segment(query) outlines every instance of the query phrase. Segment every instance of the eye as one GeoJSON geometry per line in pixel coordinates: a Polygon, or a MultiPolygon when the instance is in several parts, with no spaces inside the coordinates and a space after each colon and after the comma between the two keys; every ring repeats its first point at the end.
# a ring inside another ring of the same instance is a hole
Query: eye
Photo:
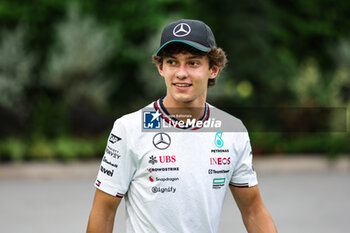
{"type": "Polygon", "coordinates": [[[199,66],[200,64],[200,62],[198,61],[190,61],[189,64],[191,66],[199,66]]]}
{"type": "Polygon", "coordinates": [[[172,60],[167,60],[166,63],[170,65],[175,65],[176,63],[176,61],[172,60]]]}

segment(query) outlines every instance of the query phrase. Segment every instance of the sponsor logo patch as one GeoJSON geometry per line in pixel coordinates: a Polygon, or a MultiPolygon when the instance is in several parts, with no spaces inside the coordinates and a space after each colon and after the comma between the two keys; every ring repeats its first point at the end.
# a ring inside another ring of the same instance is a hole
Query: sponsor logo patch
{"type": "Polygon", "coordinates": [[[176,188],[171,186],[169,187],[159,187],[156,186],[152,187],[152,192],[155,193],[174,193],[176,192],[176,188]]]}
{"type": "Polygon", "coordinates": [[[96,181],[96,186],[100,187],[101,183],[101,181],[97,180],[96,181]]]}
{"type": "Polygon", "coordinates": [[[162,168],[149,168],[148,170],[152,172],[164,172],[175,171],[179,171],[179,167],[166,167],[162,168]]]}
{"type": "Polygon", "coordinates": [[[208,169],[208,174],[220,174],[229,173],[229,170],[220,170],[208,169]]]}
{"type": "Polygon", "coordinates": [[[114,149],[109,146],[107,146],[105,150],[105,153],[116,159],[118,159],[122,156],[121,155],[120,156],[118,152],[120,151],[114,149]]]}
{"type": "Polygon", "coordinates": [[[222,134],[224,133],[221,132],[217,132],[215,136],[214,143],[215,141],[215,145],[219,148],[222,148],[224,144],[224,142],[222,138],[222,134]]]}
{"type": "Polygon", "coordinates": [[[159,156],[159,159],[160,163],[175,163],[176,161],[176,157],[175,155],[169,156],[171,155],[168,155],[164,156],[159,156]]]}
{"type": "Polygon", "coordinates": [[[105,168],[101,165],[100,167],[100,171],[108,176],[111,176],[112,178],[114,171],[113,169],[112,171],[105,168]]]}
{"type": "Polygon", "coordinates": [[[229,153],[229,149],[211,149],[211,153],[229,153]]]}
{"type": "Polygon", "coordinates": [[[149,157],[149,163],[153,165],[158,162],[156,157],[152,155],[152,156],[149,157]]]}
{"type": "Polygon", "coordinates": [[[153,144],[156,148],[160,150],[164,150],[168,148],[169,147],[171,143],[171,139],[169,135],[165,133],[157,133],[153,138],[153,144]]]}
{"type": "Polygon", "coordinates": [[[230,157],[219,157],[215,158],[210,158],[210,165],[227,165],[231,164],[230,157]]]}
{"type": "Polygon", "coordinates": [[[109,142],[111,142],[113,144],[123,139],[121,139],[121,138],[111,133],[109,138],[109,142]]]}
{"type": "Polygon", "coordinates": [[[227,178],[214,178],[213,181],[213,189],[220,189],[225,185],[226,179],[227,178]]]}
{"type": "Polygon", "coordinates": [[[112,166],[116,168],[118,167],[118,165],[111,162],[107,160],[105,156],[103,158],[103,162],[112,166]]]}

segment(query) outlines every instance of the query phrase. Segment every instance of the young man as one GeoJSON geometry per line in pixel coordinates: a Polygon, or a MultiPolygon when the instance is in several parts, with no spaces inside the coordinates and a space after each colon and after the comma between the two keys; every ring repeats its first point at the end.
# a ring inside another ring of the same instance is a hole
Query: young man
{"type": "Polygon", "coordinates": [[[167,90],[165,97],[154,102],[142,110],[126,115],[115,121],[99,171],[96,183],[96,193],[88,224],[87,233],[111,233],[117,208],[122,198],[125,197],[127,218],[127,232],[159,232],[171,233],[186,232],[195,233],[218,232],[220,215],[226,191],[229,186],[241,212],[244,223],[248,232],[262,232],[271,233],[276,232],[274,224],[261,199],[257,183],[256,174],[252,167],[252,156],[249,138],[241,121],[225,113],[206,103],[207,88],[214,85],[217,76],[226,63],[226,57],[222,49],[216,47],[214,36],[210,28],[199,20],[180,20],[167,25],[163,30],[160,48],[153,57],[160,74],[164,79],[167,90]]]}

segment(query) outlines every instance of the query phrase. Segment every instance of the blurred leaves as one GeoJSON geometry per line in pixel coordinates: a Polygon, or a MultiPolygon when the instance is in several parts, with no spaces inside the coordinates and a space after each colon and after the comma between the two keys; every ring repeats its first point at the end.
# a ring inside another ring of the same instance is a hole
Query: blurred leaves
{"type": "Polygon", "coordinates": [[[91,17],[81,15],[77,6],[70,6],[67,18],[57,26],[57,40],[49,56],[47,68],[42,77],[43,82],[48,86],[60,90],[63,94],[65,101],[69,104],[73,104],[83,99],[97,106],[104,105],[111,92],[111,84],[103,73],[103,69],[107,64],[115,51],[115,45],[107,28],[99,24],[91,17]]]}
{"type": "Polygon", "coordinates": [[[103,134],[93,139],[86,139],[70,137],[61,137],[54,139],[41,139],[30,141],[20,138],[8,138],[0,142],[0,162],[5,162],[10,161],[21,162],[31,160],[41,160],[70,161],[80,159],[89,159],[102,156],[105,146],[107,135],[103,134]]]}
{"type": "Polygon", "coordinates": [[[19,26],[13,31],[6,31],[2,33],[0,44],[0,105],[1,105],[13,111],[18,109],[20,103],[23,102],[25,88],[27,88],[30,83],[30,76],[31,72],[34,62],[33,57],[25,48],[24,39],[25,41],[25,32],[23,26],[19,26]],[[15,104],[17,105],[15,109],[15,104]]]}

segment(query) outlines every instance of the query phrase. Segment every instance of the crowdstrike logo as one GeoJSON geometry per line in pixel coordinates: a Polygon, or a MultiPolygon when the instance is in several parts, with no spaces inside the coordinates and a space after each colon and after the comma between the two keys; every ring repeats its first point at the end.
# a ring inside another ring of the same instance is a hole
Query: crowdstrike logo
{"type": "Polygon", "coordinates": [[[174,29],[173,30],[173,35],[177,37],[183,37],[189,35],[191,31],[191,27],[187,24],[185,23],[181,23],[177,25],[176,25],[174,29]]]}

